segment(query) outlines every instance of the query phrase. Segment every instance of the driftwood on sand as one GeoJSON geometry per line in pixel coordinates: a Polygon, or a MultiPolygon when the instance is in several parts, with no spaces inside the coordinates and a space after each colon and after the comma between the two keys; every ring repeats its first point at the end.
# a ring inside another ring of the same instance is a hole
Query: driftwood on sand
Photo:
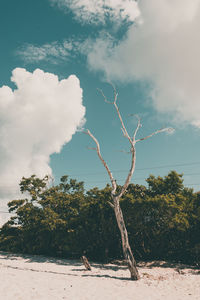
{"type": "Polygon", "coordinates": [[[86,269],[87,270],[91,270],[91,266],[87,258],[85,257],[87,256],[83,256],[82,255],[81,260],[83,263],[86,269]]]}

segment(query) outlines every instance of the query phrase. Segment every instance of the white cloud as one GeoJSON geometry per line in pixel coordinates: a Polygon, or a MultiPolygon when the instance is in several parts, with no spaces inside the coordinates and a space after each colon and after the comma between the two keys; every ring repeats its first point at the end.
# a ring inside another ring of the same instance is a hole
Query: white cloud
{"type": "Polygon", "coordinates": [[[57,60],[64,60],[68,59],[68,57],[72,55],[72,50],[74,51],[75,42],[69,41],[65,41],[62,43],[54,42],[40,46],[38,46],[30,44],[23,46],[19,51],[18,49],[17,54],[21,56],[25,62],[30,63],[32,63],[42,61],[50,61],[56,64],[57,60]]]}
{"type": "Polygon", "coordinates": [[[88,55],[88,61],[91,68],[95,70],[103,70],[109,79],[115,79],[128,81],[141,80],[146,80],[150,82],[152,87],[151,94],[154,106],[158,111],[164,113],[168,112],[174,115],[176,121],[179,121],[192,124],[200,128],[200,90],[199,86],[200,70],[200,61],[199,57],[200,49],[200,40],[199,36],[200,24],[200,0],[142,0],[138,3],[141,14],[140,23],[131,26],[123,40],[116,45],[106,38],[101,38],[95,41],[93,48],[88,55]]]}
{"type": "Polygon", "coordinates": [[[137,3],[135,0],[48,0],[53,4],[57,4],[60,8],[64,9],[68,9],[72,10],[77,20],[86,23],[104,23],[107,17],[115,21],[126,20],[133,21],[140,15],[137,3]]]}
{"type": "Polygon", "coordinates": [[[71,140],[72,136],[84,122],[85,108],[82,103],[82,90],[78,78],[74,75],[60,81],[56,75],[37,69],[32,73],[21,68],[17,68],[13,71],[11,80],[15,83],[17,88],[13,90],[7,86],[0,87],[0,185],[0,198],[11,199],[17,193],[19,181],[23,176],[27,177],[33,174],[41,177],[52,173],[49,163],[51,154],[60,152],[63,145],[71,140]]]}

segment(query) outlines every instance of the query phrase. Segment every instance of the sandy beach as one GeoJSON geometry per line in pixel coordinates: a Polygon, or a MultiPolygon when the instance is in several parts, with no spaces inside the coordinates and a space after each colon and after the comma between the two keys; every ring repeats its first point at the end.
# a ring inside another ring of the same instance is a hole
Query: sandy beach
{"type": "Polygon", "coordinates": [[[92,271],[86,271],[84,267],[80,261],[49,258],[41,256],[16,255],[0,252],[0,299],[5,300],[15,300],[44,299],[52,300],[61,299],[98,300],[103,299],[150,300],[174,300],[200,299],[200,271],[184,265],[175,264],[171,265],[165,262],[139,263],[139,271],[141,278],[138,282],[129,280],[129,272],[124,265],[112,264],[103,264],[91,263],[92,267],[92,271]]]}

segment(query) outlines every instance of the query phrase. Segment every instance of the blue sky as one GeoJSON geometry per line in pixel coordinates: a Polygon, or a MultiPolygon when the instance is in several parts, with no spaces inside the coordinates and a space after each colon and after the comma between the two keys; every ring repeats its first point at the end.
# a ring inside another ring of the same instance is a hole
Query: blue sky
{"type": "Polygon", "coordinates": [[[95,152],[86,148],[94,146],[92,140],[80,131],[80,127],[88,128],[99,140],[103,156],[121,185],[129,169],[130,156],[120,151],[129,149],[129,145],[121,133],[120,124],[112,105],[106,104],[97,89],[101,88],[109,99],[114,95],[107,81],[112,81],[119,93],[118,100],[119,107],[129,132],[133,131],[136,125],[136,120],[128,114],[139,114],[143,125],[137,137],[143,137],[165,126],[175,128],[174,134],[159,134],[137,145],[137,154],[136,169],[132,182],[143,184],[150,173],[163,176],[173,169],[184,174],[185,185],[200,190],[200,164],[199,152],[200,144],[200,101],[199,80],[200,64],[199,59],[200,43],[198,35],[200,24],[200,1],[158,0],[143,0],[136,2],[132,0],[99,1],[83,0],[72,1],[66,0],[20,0],[16,1],[2,0],[0,6],[1,53],[0,58],[0,110],[1,135],[0,150],[2,159],[0,177],[2,183],[0,192],[2,210],[6,209],[6,202],[16,195],[19,178],[35,173],[40,176],[51,172],[57,183],[62,175],[67,174],[78,180],[84,181],[87,189],[97,186],[101,188],[108,182],[108,177],[95,152]]]}

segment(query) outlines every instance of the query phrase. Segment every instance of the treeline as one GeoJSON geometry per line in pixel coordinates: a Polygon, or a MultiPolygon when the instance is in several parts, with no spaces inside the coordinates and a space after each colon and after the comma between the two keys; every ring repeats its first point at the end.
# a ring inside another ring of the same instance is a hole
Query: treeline
{"type": "MultiPolygon", "coordinates": [[[[109,185],[102,189],[94,188],[86,192],[84,190],[84,184],[73,179],[63,176],[58,186],[48,187],[48,177],[40,179],[33,175],[29,178],[23,178],[20,183],[20,190],[26,198],[9,202],[9,211],[16,213],[2,227],[0,231],[0,250],[14,252],[32,254],[39,254],[69,258],[78,258],[84,254],[90,259],[98,261],[108,261],[123,258],[120,237],[113,211],[109,204],[111,200],[110,193],[111,189],[109,185]]],[[[182,261],[187,263],[200,264],[200,193],[194,193],[193,189],[184,187],[182,176],[172,170],[166,177],[156,177],[151,174],[147,180],[148,187],[141,185],[130,184],[126,193],[121,200],[121,204],[130,240],[130,245],[137,260],[150,260],[154,259],[182,261]]]]}

